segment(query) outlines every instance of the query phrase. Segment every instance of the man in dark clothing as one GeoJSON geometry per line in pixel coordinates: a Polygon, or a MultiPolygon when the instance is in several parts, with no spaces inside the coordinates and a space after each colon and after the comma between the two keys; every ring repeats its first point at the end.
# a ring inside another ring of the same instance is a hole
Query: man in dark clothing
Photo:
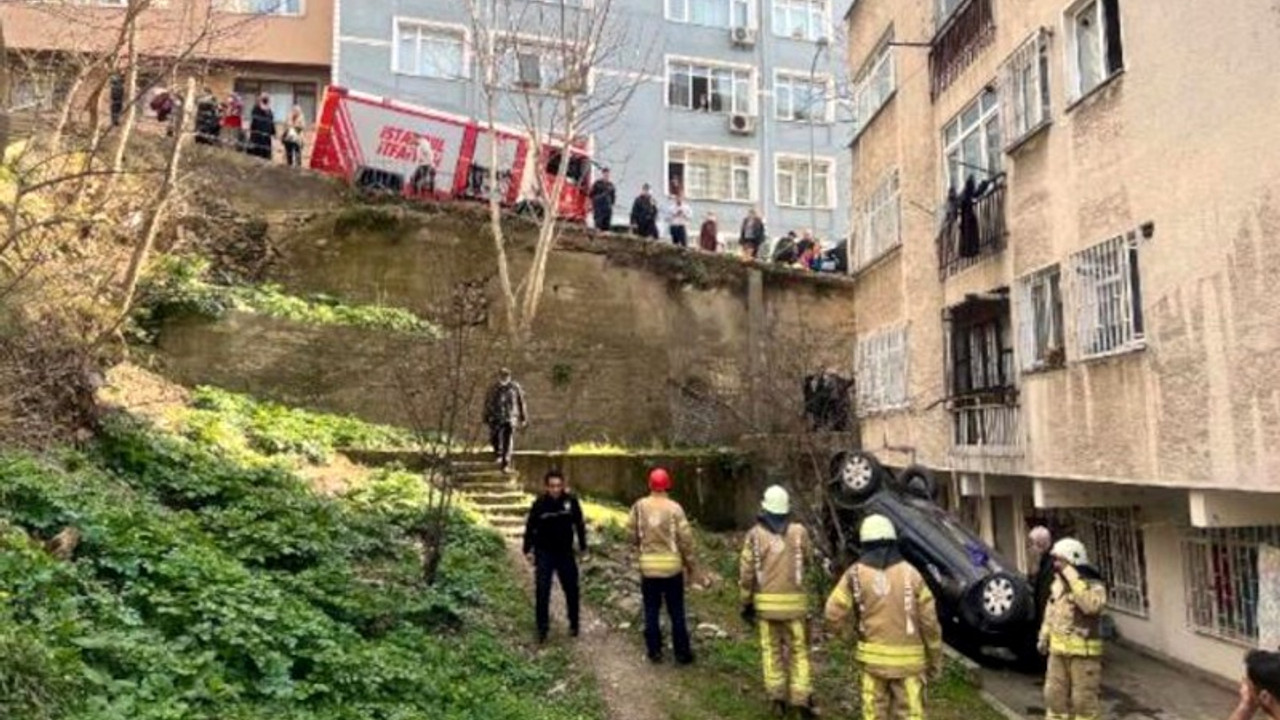
{"type": "Polygon", "coordinates": [[[659,211],[650,191],[650,187],[647,183],[643,185],[641,194],[636,197],[633,203],[630,219],[630,225],[633,233],[639,237],[657,239],[659,235],[657,224],[657,219],[659,211]]]}
{"type": "Polygon", "coordinates": [[[111,77],[110,84],[110,107],[111,123],[114,128],[119,125],[124,111],[125,99],[125,85],[123,76],[118,73],[114,73],[111,77]]]}
{"type": "Polygon", "coordinates": [[[1053,559],[1050,551],[1053,544],[1052,536],[1050,530],[1043,526],[1037,526],[1030,531],[1028,538],[1031,551],[1038,555],[1038,564],[1035,571],[1029,578],[1034,590],[1035,610],[1035,617],[1038,625],[1043,619],[1046,607],[1051,593],[1051,589],[1055,574],[1053,559]]]}
{"type": "Polygon", "coordinates": [[[519,384],[513,381],[510,370],[504,368],[499,371],[498,380],[490,389],[486,398],[484,412],[484,420],[490,430],[491,442],[496,460],[504,471],[510,467],[513,451],[515,427],[528,427],[527,414],[523,392],[519,384]]]}
{"type": "Polygon", "coordinates": [[[248,154],[268,160],[272,160],[273,142],[275,131],[275,125],[274,114],[270,106],[270,97],[264,93],[251,111],[248,145],[248,154]]]}
{"type": "Polygon", "coordinates": [[[741,226],[739,243],[745,258],[756,259],[766,239],[765,226],[756,209],[751,207],[741,226]]]}
{"type": "Polygon", "coordinates": [[[585,520],[578,499],[567,491],[562,473],[552,468],[544,478],[544,493],[535,500],[528,515],[523,543],[523,551],[535,567],[536,583],[536,598],[535,615],[539,642],[545,641],[549,630],[549,605],[553,573],[558,580],[565,597],[570,635],[576,637],[579,633],[579,573],[574,550],[575,535],[579,551],[585,553],[587,548],[585,520]]]}
{"type": "Polygon", "coordinates": [[[616,189],[610,178],[610,171],[607,167],[601,170],[601,177],[593,183],[589,193],[592,205],[594,222],[596,230],[604,232],[610,232],[612,225],[612,219],[613,207],[616,202],[616,189]]]}
{"type": "Polygon", "coordinates": [[[221,117],[217,97],[206,87],[197,101],[196,118],[196,142],[202,144],[219,144],[219,138],[221,127],[221,117]]]}

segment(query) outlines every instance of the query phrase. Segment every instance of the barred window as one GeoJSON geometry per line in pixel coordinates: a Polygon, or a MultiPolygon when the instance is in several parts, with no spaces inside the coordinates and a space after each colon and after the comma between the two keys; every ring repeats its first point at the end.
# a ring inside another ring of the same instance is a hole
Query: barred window
{"type": "Polygon", "coordinates": [[[999,72],[1001,111],[1003,119],[1004,144],[1006,149],[1011,149],[1050,120],[1049,62],[1049,40],[1047,31],[1041,29],[1018,48],[1002,65],[999,72]]]}
{"type": "Polygon", "coordinates": [[[1142,309],[1137,240],[1132,232],[1128,238],[1120,235],[1071,256],[1075,279],[1076,331],[1081,357],[1095,357],[1139,348],[1144,345],[1144,321],[1142,309]]]}
{"type": "Polygon", "coordinates": [[[862,415],[902,408],[908,404],[907,381],[907,351],[908,337],[906,327],[898,327],[869,334],[859,339],[856,352],[858,411],[862,415]]]}
{"type": "Polygon", "coordinates": [[[1149,610],[1143,536],[1136,508],[1113,508],[1109,507],[1076,511],[1072,513],[1077,535],[1089,550],[1093,566],[1101,573],[1107,586],[1110,607],[1119,611],[1145,617],[1149,610]]]}
{"type": "Polygon", "coordinates": [[[877,186],[861,209],[854,228],[855,248],[854,268],[858,269],[866,266],[893,248],[901,244],[901,210],[898,169],[894,168],[887,173],[877,186]]]}
{"type": "Polygon", "coordinates": [[[1252,644],[1258,640],[1257,616],[1259,583],[1258,568],[1259,549],[1263,544],[1280,546],[1280,526],[1212,529],[1186,529],[1182,539],[1182,551],[1188,627],[1196,631],[1226,640],[1252,644]]]}

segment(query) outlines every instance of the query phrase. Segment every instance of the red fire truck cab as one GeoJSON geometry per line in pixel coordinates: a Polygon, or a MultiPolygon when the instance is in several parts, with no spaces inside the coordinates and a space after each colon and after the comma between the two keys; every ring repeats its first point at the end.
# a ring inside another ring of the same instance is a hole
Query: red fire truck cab
{"type": "MultiPolygon", "coordinates": [[[[542,188],[553,189],[565,146],[543,143],[540,157],[534,157],[536,146],[527,135],[507,127],[494,128],[469,118],[338,87],[329,87],[324,96],[310,168],[342,178],[358,188],[397,193],[403,197],[442,200],[466,199],[487,201],[495,190],[504,206],[543,209],[542,188]],[[497,188],[491,188],[489,167],[496,146],[497,188]]],[[[584,222],[589,208],[588,191],[591,180],[591,161],[584,143],[576,143],[569,147],[569,164],[564,185],[554,205],[558,218],[584,222]]]]}

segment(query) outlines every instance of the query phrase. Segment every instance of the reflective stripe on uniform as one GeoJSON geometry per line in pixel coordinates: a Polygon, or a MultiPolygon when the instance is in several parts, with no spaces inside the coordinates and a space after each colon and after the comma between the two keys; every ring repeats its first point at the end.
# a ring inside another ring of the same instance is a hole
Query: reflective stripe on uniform
{"type": "Polygon", "coordinates": [[[668,576],[678,574],[684,565],[681,558],[678,554],[664,553],[641,554],[639,561],[639,565],[642,574],[656,574],[660,576],[668,576]]]}
{"type": "Polygon", "coordinates": [[[1077,635],[1051,634],[1049,645],[1051,653],[1056,654],[1081,657],[1098,657],[1103,655],[1103,641],[1099,639],[1088,639],[1077,635]]]}
{"type": "Polygon", "coordinates": [[[903,680],[907,698],[907,720],[924,720],[924,695],[923,691],[924,687],[921,678],[917,677],[910,677],[903,680]]]}
{"type": "Polygon", "coordinates": [[[896,646],[865,641],[858,643],[855,655],[857,661],[866,665],[890,668],[924,668],[927,659],[925,648],[919,644],[904,646],[896,646]]]}
{"type": "Polygon", "coordinates": [[[796,611],[803,612],[807,610],[807,596],[799,593],[757,593],[754,597],[755,609],[759,612],[792,612],[796,611]]]}

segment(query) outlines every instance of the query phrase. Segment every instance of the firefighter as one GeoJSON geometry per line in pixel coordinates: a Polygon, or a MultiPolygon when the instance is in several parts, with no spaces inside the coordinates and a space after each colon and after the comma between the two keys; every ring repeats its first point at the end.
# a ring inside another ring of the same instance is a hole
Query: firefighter
{"type": "Polygon", "coordinates": [[[861,557],[845,573],[827,600],[825,613],[828,624],[837,625],[851,614],[857,629],[855,658],[862,672],[861,692],[864,720],[923,720],[925,679],[939,677],[943,668],[942,637],[933,596],[919,572],[904,560],[898,545],[896,531],[891,521],[882,515],[870,515],[864,519],[860,529],[861,557]]]}
{"type": "Polygon", "coordinates": [[[813,548],[805,526],[790,520],[790,498],[785,488],[774,485],[765,491],[757,524],[747,533],[739,561],[739,584],[743,606],[742,617],[748,622],[757,622],[760,636],[764,683],[774,714],[781,717],[787,713],[789,704],[799,710],[801,717],[814,717],[807,635],[808,603],[803,583],[813,548]]]}
{"type": "Polygon", "coordinates": [[[1107,601],[1107,591],[1097,570],[1090,565],[1086,549],[1078,539],[1064,538],[1055,543],[1050,552],[1054,563],[1055,576],[1039,637],[1039,649],[1049,657],[1045,682],[1046,720],[1098,720],[1100,716],[1099,690],[1103,642],[1100,635],[1101,613],[1107,601]]]}
{"type": "Polygon", "coordinates": [[[655,663],[662,662],[663,646],[660,624],[660,611],[665,602],[670,620],[675,661],[684,666],[694,661],[685,612],[685,578],[694,578],[692,531],[682,507],[668,496],[673,483],[666,469],[656,468],[649,473],[648,480],[650,495],[636,502],[630,510],[629,530],[633,547],[638,551],[645,622],[645,641],[649,660],[655,663]]]}

